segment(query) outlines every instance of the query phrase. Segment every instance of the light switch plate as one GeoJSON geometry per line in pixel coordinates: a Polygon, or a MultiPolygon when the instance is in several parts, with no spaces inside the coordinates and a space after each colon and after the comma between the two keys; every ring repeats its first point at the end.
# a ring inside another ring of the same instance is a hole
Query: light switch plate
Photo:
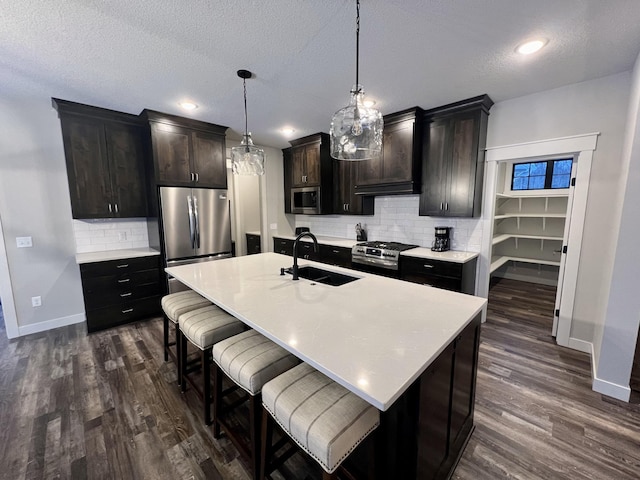
{"type": "Polygon", "coordinates": [[[41,296],[35,296],[31,298],[32,302],[32,305],[34,308],[42,305],[41,296]]]}
{"type": "Polygon", "coordinates": [[[31,247],[33,246],[32,241],[32,237],[30,236],[26,236],[28,237],[16,237],[16,240],[17,248],[26,248],[31,247]]]}
{"type": "Polygon", "coordinates": [[[277,223],[271,223],[270,226],[270,230],[277,230],[278,226],[277,227],[277,223]]]}

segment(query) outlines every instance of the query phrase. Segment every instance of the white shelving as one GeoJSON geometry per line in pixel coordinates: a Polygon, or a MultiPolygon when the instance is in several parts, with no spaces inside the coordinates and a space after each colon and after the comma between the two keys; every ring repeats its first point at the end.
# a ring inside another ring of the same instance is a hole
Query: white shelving
{"type": "Polygon", "coordinates": [[[496,204],[494,220],[494,233],[492,243],[492,258],[490,270],[491,273],[508,264],[517,267],[518,263],[531,265],[559,267],[567,208],[568,194],[555,191],[544,191],[540,193],[524,192],[520,194],[511,193],[507,194],[501,193],[496,193],[496,204]]]}

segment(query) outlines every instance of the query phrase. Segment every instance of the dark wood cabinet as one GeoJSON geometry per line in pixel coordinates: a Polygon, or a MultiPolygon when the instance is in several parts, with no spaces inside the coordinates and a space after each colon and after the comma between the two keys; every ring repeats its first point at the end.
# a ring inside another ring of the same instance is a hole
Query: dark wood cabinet
{"type": "Polygon", "coordinates": [[[163,293],[163,285],[160,267],[160,256],[147,256],[118,260],[80,264],[80,270],[87,320],[88,331],[91,332],[115,326],[159,314],[161,309],[160,300],[163,293]]]}
{"type": "Polygon", "coordinates": [[[145,161],[143,143],[143,130],[137,116],[53,98],[52,103],[58,112],[61,123],[73,218],[84,219],[88,218],[141,217],[147,216],[145,161]]]}
{"type": "Polygon", "coordinates": [[[423,111],[418,106],[410,109],[384,116],[384,122],[382,154],[377,158],[357,162],[357,169],[355,193],[359,195],[379,195],[420,193],[420,179],[422,159],[422,133],[423,111]]]}
{"type": "Polygon", "coordinates": [[[428,259],[405,255],[401,255],[399,267],[400,271],[400,278],[403,280],[473,295],[475,292],[475,282],[477,258],[474,258],[464,263],[459,263],[428,259]]]}
{"type": "Polygon", "coordinates": [[[247,250],[247,254],[257,254],[261,253],[261,236],[259,235],[246,233],[247,250]]]}
{"type": "Polygon", "coordinates": [[[426,216],[455,217],[474,217],[480,215],[484,169],[484,153],[489,110],[493,104],[487,94],[424,112],[425,124],[423,138],[424,158],[422,170],[422,190],[420,198],[419,215],[426,216]]]}
{"type": "Polygon", "coordinates": [[[374,197],[367,195],[356,195],[355,184],[357,180],[358,166],[359,162],[338,160],[334,159],[334,165],[333,169],[334,177],[333,184],[334,188],[333,193],[333,213],[344,215],[374,215],[374,197]]]}
{"type": "Polygon", "coordinates": [[[153,168],[156,185],[203,187],[227,189],[226,154],[225,134],[227,127],[207,123],[148,110],[144,110],[141,116],[149,122],[153,159],[153,168]]]}
{"type": "Polygon", "coordinates": [[[274,247],[274,252],[286,255],[293,256],[293,248],[294,240],[287,239],[278,237],[273,237],[274,247]]]}
{"type": "Polygon", "coordinates": [[[328,134],[318,133],[313,135],[290,141],[291,148],[283,150],[284,167],[285,213],[291,213],[291,189],[309,187],[319,187],[319,214],[328,214],[333,212],[333,163],[330,154],[330,142],[328,134]]]}
{"type": "Polygon", "coordinates": [[[351,248],[341,247],[323,244],[319,244],[319,256],[318,261],[328,264],[347,268],[351,268],[352,264],[351,259],[351,248]]]}

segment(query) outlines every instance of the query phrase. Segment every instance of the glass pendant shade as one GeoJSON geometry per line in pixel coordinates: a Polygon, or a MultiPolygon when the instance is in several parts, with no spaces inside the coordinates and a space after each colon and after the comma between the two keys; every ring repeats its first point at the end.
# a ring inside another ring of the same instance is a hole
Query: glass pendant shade
{"type": "Polygon", "coordinates": [[[248,132],[243,135],[243,138],[239,146],[231,148],[232,173],[238,175],[263,175],[265,171],[264,169],[265,157],[264,150],[254,145],[251,138],[251,133],[248,132]]]}
{"type": "Polygon", "coordinates": [[[363,101],[364,92],[361,85],[356,85],[351,91],[351,97],[350,104],[336,112],[332,118],[330,129],[330,148],[332,157],[341,160],[365,160],[374,158],[380,154],[382,147],[383,117],[377,109],[364,106],[363,101]]]}

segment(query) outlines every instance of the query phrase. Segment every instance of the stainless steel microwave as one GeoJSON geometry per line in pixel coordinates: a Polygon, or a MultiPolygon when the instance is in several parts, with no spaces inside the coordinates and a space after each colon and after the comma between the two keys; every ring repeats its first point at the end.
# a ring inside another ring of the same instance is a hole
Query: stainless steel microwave
{"type": "Polygon", "coordinates": [[[298,214],[317,214],[321,213],[321,198],[320,187],[303,187],[299,188],[291,188],[291,212],[298,214]]]}

